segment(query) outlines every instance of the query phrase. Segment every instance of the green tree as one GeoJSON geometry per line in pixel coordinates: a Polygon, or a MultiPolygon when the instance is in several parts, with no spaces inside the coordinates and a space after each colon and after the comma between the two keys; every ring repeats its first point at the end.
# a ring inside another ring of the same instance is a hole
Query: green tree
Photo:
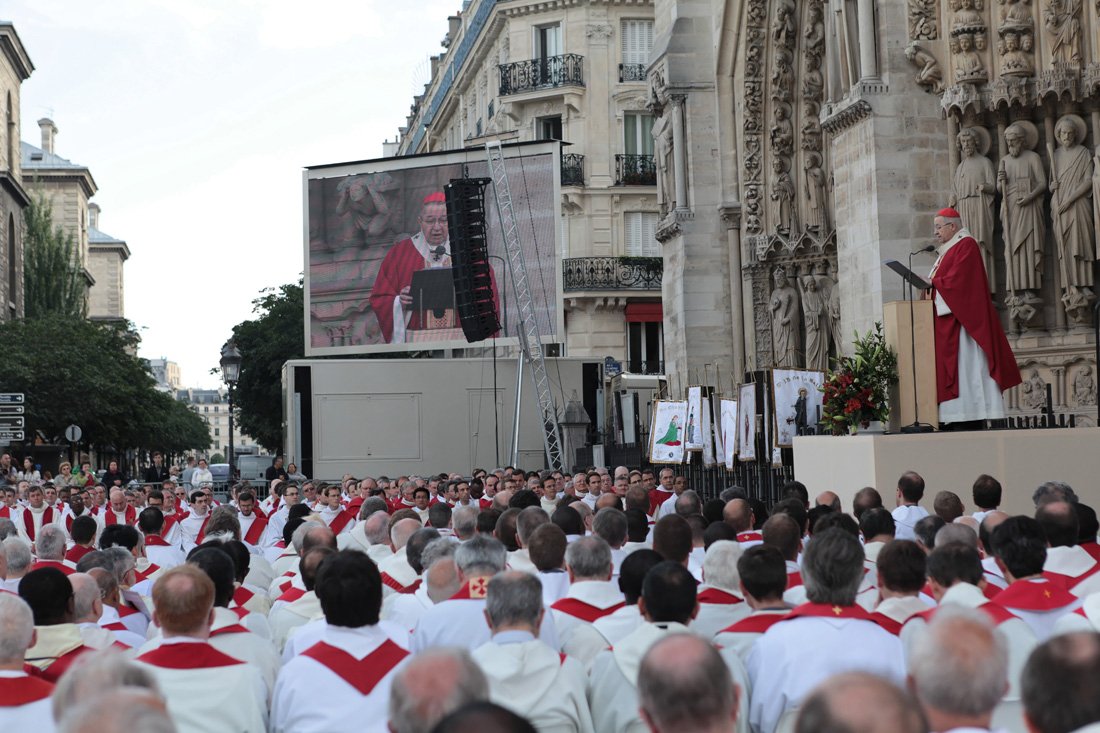
{"type": "Polygon", "coordinates": [[[158,391],[145,363],[135,356],[138,337],[128,325],[94,323],[77,317],[54,315],[0,324],[0,341],[8,346],[0,363],[0,382],[6,390],[26,393],[25,417],[28,431],[40,431],[49,439],[60,437],[69,424],[81,425],[85,442],[100,448],[150,448],[172,453],[209,447],[209,431],[202,419],[173,397],[158,391]]]}
{"type": "Polygon", "coordinates": [[[239,426],[241,431],[254,439],[268,451],[278,452],[282,445],[282,366],[288,360],[304,357],[303,285],[300,279],[298,283],[263,290],[253,302],[255,318],[238,324],[233,330],[233,339],[242,356],[240,376],[234,395],[235,407],[239,409],[239,426]]]}
{"type": "Polygon", "coordinates": [[[65,232],[62,227],[54,225],[50,203],[44,193],[40,191],[32,196],[31,204],[25,209],[24,266],[25,318],[32,319],[51,314],[56,314],[82,318],[86,315],[86,282],[81,271],[72,234],[65,232]]]}

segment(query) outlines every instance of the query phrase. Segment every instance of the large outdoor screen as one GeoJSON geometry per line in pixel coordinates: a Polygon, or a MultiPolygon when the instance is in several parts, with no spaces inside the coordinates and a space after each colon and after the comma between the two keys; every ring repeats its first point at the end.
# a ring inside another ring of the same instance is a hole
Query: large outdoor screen
{"type": "MultiPolygon", "coordinates": [[[[312,167],[305,170],[305,279],[306,355],[312,356],[469,347],[453,307],[451,241],[443,189],[452,179],[490,177],[485,149],[478,149],[312,167]]],[[[538,142],[504,146],[503,151],[513,209],[540,336],[549,343],[563,332],[559,241],[559,143],[538,142]]],[[[501,330],[496,339],[498,346],[518,342],[520,315],[498,210],[495,187],[491,182],[485,189],[489,256],[501,330]]]]}

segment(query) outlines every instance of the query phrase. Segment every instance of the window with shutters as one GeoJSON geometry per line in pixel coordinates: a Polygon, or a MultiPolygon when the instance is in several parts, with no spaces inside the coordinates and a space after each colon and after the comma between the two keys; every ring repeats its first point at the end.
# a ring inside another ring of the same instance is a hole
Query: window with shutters
{"type": "Polygon", "coordinates": [[[624,217],[626,240],[626,255],[637,257],[661,257],[659,244],[655,237],[658,215],[650,212],[625,212],[624,217]]]}
{"type": "Polygon", "coordinates": [[[628,155],[639,155],[652,156],[654,152],[654,141],[652,135],[652,129],[654,122],[654,117],[647,113],[624,113],[624,152],[628,155]]]}
{"type": "Polygon", "coordinates": [[[620,37],[622,42],[621,52],[622,56],[620,68],[620,81],[624,82],[635,81],[646,81],[646,70],[652,53],[653,43],[653,20],[623,20],[620,37]]]}

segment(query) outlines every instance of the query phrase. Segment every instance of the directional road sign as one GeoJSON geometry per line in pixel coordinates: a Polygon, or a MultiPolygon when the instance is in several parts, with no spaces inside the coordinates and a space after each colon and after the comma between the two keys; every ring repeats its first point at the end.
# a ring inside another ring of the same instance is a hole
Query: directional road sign
{"type": "Polygon", "coordinates": [[[0,415],[20,415],[24,414],[24,406],[20,404],[0,404],[0,415]]]}
{"type": "Polygon", "coordinates": [[[17,431],[0,431],[0,442],[24,441],[25,437],[24,431],[21,430],[17,431]]]}
{"type": "Polygon", "coordinates": [[[67,440],[74,443],[80,441],[82,435],[82,431],[80,427],[74,424],[67,427],[65,431],[65,436],[67,440]]]}
{"type": "Polygon", "coordinates": [[[24,404],[24,393],[0,393],[0,403],[15,404],[24,404]]]}
{"type": "Polygon", "coordinates": [[[8,431],[15,429],[24,427],[24,417],[20,416],[0,415],[0,431],[7,429],[8,431]]]}

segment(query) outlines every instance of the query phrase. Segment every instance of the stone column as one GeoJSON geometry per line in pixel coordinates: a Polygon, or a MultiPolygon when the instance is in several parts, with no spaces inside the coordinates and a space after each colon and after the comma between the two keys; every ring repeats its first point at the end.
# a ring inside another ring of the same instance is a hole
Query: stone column
{"type": "Polygon", "coordinates": [[[875,40],[875,11],[874,0],[857,0],[857,10],[859,31],[860,81],[879,81],[879,73],[877,61],[875,40]]]}
{"type": "Polygon", "coordinates": [[[731,312],[730,317],[732,353],[730,366],[737,381],[741,379],[745,371],[745,344],[744,335],[750,330],[745,322],[740,233],[741,209],[740,203],[720,205],[719,210],[726,227],[727,244],[729,261],[730,301],[731,312]]]}
{"type": "Polygon", "coordinates": [[[673,148],[676,205],[676,209],[688,209],[687,189],[686,142],[684,123],[684,105],[685,97],[681,95],[673,95],[672,100],[673,148]]]}

